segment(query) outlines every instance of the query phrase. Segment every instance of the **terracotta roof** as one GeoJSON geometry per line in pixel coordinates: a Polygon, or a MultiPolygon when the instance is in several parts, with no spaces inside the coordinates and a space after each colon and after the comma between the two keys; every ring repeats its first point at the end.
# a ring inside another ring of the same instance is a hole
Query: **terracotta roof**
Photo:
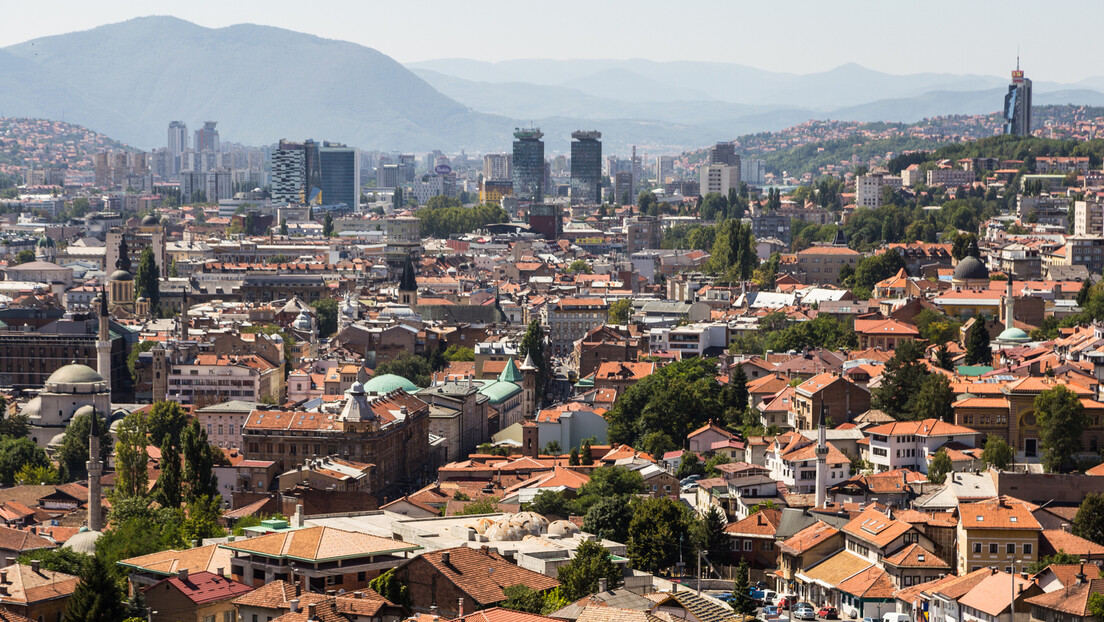
{"type": "Polygon", "coordinates": [[[903,521],[896,520],[891,518],[875,507],[869,507],[844,526],[842,530],[846,533],[859,539],[872,544],[880,548],[886,546],[905,533],[913,529],[912,525],[903,521]]]}
{"type": "Polygon", "coordinates": [[[553,618],[541,615],[517,611],[498,607],[471,612],[460,618],[457,618],[448,622],[543,622],[547,621],[562,622],[559,618],[553,618]]]}
{"type": "Polygon", "coordinates": [[[396,540],[326,527],[311,527],[309,528],[283,531],[218,545],[224,548],[243,553],[255,553],[268,557],[300,560],[310,562],[317,562],[419,550],[421,547],[396,540]]]}
{"type": "Polygon", "coordinates": [[[1083,560],[1085,555],[1104,556],[1104,546],[1060,529],[1044,529],[1040,536],[1040,548],[1045,544],[1055,551],[1061,551],[1082,556],[1083,560]]]}
{"type": "Polygon", "coordinates": [[[175,576],[164,579],[145,589],[146,594],[162,589],[166,584],[174,587],[195,604],[202,604],[222,601],[237,597],[253,590],[251,586],[208,572],[188,573],[186,578],[175,576]]]}
{"type": "Polygon", "coordinates": [[[867,558],[843,549],[802,572],[809,580],[835,587],[854,575],[872,566],[873,562],[867,558]]]}
{"type": "Polygon", "coordinates": [[[836,586],[836,590],[865,599],[887,599],[892,598],[895,588],[894,580],[885,570],[876,566],[872,566],[848,578],[836,586]]]}
{"type": "Polygon", "coordinates": [[[232,555],[230,551],[214,544],[185,550],[168,550],[128,559],[117,562],[121,565],[167,575],[175,574],[185,569],[192,573],[206,571],[211,572],[221,568],[229,570],[232,555]]]}
{"type": "Polygon", "coordinates": [[[74,592],[80,579],[75,576],[41,568],[36,572],[28,565],[14,564],[3,568],[7,577],[5,602],[23,603],[30,604],[60,598],[67,598],[74,592]]]}
{"type": "Polygon", "coordinates": [[[55,548],[55,543],[42,537],[29,532],[4,526],[0,526],[0,549],[17,552],[23,552],[42,549],[55,548]]]}
{"type": "Polygon", "coordinates": [[[934,436],[966,435],[978,433],[974,429],[945,422],[939,419],[932,418],[919,421],[904,421],[884,424],[865,429],[866,434],[877,434],[890,436],[897,435],[905,435],[929,437],[934,436]]]}
{"type": "MultiPolygon", "coordinates": [[[[555,588],[561,584],[556,579],[520,567],[506,560],[496,552],[489,549],[475,550],[466,546],[424,553],[417,558],[433,566],[442,576],[474,599],[480,607],[500,602],[505,599],[504,588],[522,583],[537,591],[555,588]],[[447,553],[449,557],[448,565],[443,560],[443,556],[447,553]]],[[[416,560],[412,560],[403,565],[408,565],[416,560]]]]}
{"type": "Polygon", "coordinates": [[[277,580],[268,583],[234,600],[233,605],[275,609],[288,607],[289,601],[295,597],[295,586],[283,580],[277,580]]]}
{"type": "Polygon", "coordinates": [[[1012,594],[1033,585],[1032,581],[1023,579],[1018,575],[1010,575],[1004,572],[994,572],[988,569],[983,569],[989,571],[989,576],[985,576],[969,591],[958,599],[959,604],[969,607],[993,616],[1000,615],[1002,611],[1009,608],[1012,601],[1012,594]]]}
{"type": "Polygon", "coordinates": [[[918,544],[914,543],[907,546],[897,553],[891,556],[884,558],[884,563],[898,567],[917,568],[933,568],[948,569],[949,565],[933,553],[918,544]]]}
{"type": "Polygon", "coordinates": [[[819,544],[825,540],[839,533],[839,530],[826,523],[818,521],[793,535],[788,539],[782,542],[780,546],[795,554],[799,554],[819,544]]]}
{"type": "Polygon", "coordinates": [[[971,504],[960,504],[959,508],[960,522],[964,529],[1005,529],[1028,530],[1041,530],[1041,526],[1032,514],[1030,509],[1023,501],[1002,495],[993,499],[971,504]]]}

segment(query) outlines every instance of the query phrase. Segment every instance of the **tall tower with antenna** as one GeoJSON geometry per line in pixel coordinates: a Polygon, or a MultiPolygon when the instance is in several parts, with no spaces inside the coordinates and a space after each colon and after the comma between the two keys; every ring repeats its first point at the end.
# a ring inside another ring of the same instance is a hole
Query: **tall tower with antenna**
{"type": "Polygon", "coordinates": [[[1026,78],[1020,67],[1019,53],[1017,55],[1016,69],[1012,73],[1012,78],[1004,102],[1003,114],[1004,118],[1003,135],[1027,136],[1031,135],[1032,81],[1026,78]]]}

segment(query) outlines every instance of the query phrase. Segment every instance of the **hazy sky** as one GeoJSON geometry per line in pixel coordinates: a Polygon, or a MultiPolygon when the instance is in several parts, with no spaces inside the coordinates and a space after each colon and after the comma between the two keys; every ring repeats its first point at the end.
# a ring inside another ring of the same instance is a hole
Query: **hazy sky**
{"type": "Polygon", "coordinates": [[[0,46],[151,14],[173,15],[211,28],[249,21],[367,45],[404,62],[456,56],[493,61],[517,58],[645,58],[655,60],[707,60],[739,63],[771,70],[804,73],[822,71],[850,62],[891,73],[943,72],[1007,76],[1020,46],[1023,67],[1036,82],[1072,82],[1104,72],[1095,66],[1104,50],[1100,37],[1091,30],[1104,18],[1104,3],[1099,0],[1064,0],[1053,4],[1015,0],[924,0],[917,2],[841,0],[782,1],[692,0],[452,0],[378,1],[194,0],[181,2],[105,0],[2,1],[5,28],[0,31],[0,46]]]}

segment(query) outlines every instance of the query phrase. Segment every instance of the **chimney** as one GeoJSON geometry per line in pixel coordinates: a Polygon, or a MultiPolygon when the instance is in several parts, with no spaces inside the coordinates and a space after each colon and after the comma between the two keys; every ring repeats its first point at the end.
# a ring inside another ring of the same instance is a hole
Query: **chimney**
{"type": "Polygon", "coordinates": [[[441,553],[441,558],[442,564],[446,566],[450,566],[450,553],[448,551],[441,553]]]}
{"type": "Polygon", "coordinates": [[[301,594],[301,585],[299,581],[295,581],[295,595],[297,598],[302,595],[301,594]]]}
{"type": "Polygon", "coordinates": [[[224,574],[225,568],[223,567],[220,567],[216,568],[216,575],[221,578],[225,576],[224,574]]]}
{"type": "Polygon", "coordinates": [[[40,565],[40,561],[38,560],[32,560],[31,562],[31,566],[32,572],[37,573],[35,574],[39,573],[40,565]]]}
{"type": "Polygon", "coordinates": [[[299,610],[299,606],[300,600],[299,598],[295,598],[289,601],[290,609],[290,613],[297,613],[299,610]]]}
{"type": "Polygon", "coordinates": [[[316,617],[316,604],[312,603],[307,605],[307,618],[308,620],[312,619],[316,617]]]}
{"type": "Polygon", "coordinates": [[[463,618],[464,614],[464,598],[462,597],[458,599],[458,613],[460,618],[463,618]]]}
{"type": "Polygon", "coordinates": [[[0,584],[6,584],[8,583],[7,576],[7,570],[0,570],[0,584]]]}
{"type": "Polygon", "coordinates": [[[1075,576],[1077,585],[1084,584],[1087,578],[1084,572],[1084,564],[1083,561],[1080,565],[1079,572],[1075,576]]]}
{"type": "Polygon", "coordinates": [[[608,591],[608,581],[606,577],[601,577],[598,581],[598,589],[599,593],[603,593],[608,591]]]}

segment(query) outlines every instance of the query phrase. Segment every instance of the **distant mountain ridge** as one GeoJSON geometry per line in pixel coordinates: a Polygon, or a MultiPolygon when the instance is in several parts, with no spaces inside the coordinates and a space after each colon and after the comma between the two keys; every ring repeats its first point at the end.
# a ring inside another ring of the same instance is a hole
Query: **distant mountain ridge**
{"type": "MultiPolygon", "coordinates": [[[[42,38],[0,49],[0,79],[17,87],[0,90],[0,116],[66,119],[144,149],[164,146],[168,121],[182,119],[194,128],[204,120],[217,120],[222,140],[257,145],[272,144],[281,138],[334,140],[365,149],[509,151],[514,126],[541,125],[549,153],[567,152],[571,130],[600,129],[607,153],[625,153],[634,145],[646,153],[675,153],[745,134],[782,129],[811,119],[842,118],[907,122],[945,114],[991,112],[1000,109],[1005,80],[999,77],[937,74],[891,75],[852,64],[813,74],[775,73],[736,63],[599,59],[567,61],[524,59],[494,63],[457,59],[401,64],[375,49],[272,27],[245,24],[213,29],[170,17],[145,17],[78,32],[42,38]]],[[[1064,86],[1036,82],[1036,103],[1104,103],[1103,76],[1064,86]]]]}

